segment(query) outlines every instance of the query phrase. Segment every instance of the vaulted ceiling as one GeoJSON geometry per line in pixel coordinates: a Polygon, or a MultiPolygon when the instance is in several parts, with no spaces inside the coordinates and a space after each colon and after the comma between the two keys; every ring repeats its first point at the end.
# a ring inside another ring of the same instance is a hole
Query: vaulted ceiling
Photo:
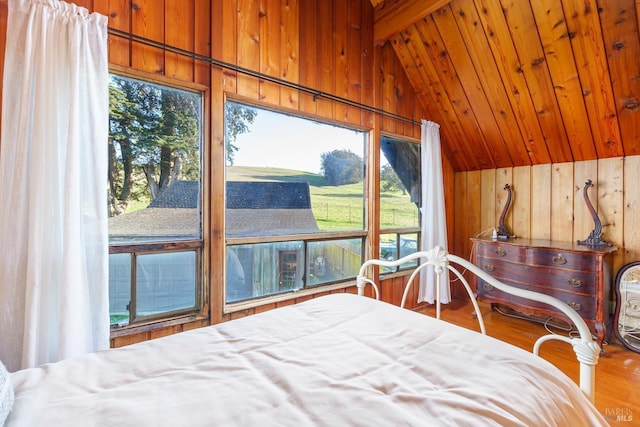
{"type": "Polygon", "coordinates": [[[455,170],[460,171],[578,161],[640,154],[640,42],[638,36],[638,16],[634,0],[370,0],[374,8],[374,36],[377,44],[390,42],[431,121],[439,122],[443,148],[455,170]]]}

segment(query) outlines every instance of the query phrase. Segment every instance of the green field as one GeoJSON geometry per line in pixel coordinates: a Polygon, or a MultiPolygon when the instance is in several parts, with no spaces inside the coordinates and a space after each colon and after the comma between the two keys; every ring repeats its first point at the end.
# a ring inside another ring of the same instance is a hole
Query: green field
{"type": "MultiPolygon", "coordinates": [[[[235,166],[227,168],[227,181],[270,181],[293,182],[309,182],[313,213],[319,228],[324,231],[335,231],[361,229],[363,225],[363,183],[338,186],[325,186],[323,176],[306,172],[282,169],[235,166]]],[[[418,226],[416,205],[411,202],[408,194],[403,195],[401,190],[381,193],[381,227],[398,226],[418,226]]]]}

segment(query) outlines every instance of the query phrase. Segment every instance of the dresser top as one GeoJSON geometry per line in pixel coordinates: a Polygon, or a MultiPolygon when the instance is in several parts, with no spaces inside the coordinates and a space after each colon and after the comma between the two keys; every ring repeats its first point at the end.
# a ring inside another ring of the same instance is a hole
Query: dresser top
{"type": "Polygon", "coordinates": [[[472,241],[477,242],[495,243],[497,244],[536,248],[547,248],[558,249],[567,251],[582,252],[605,254],[612,253],[618,250],[616,246],[601,246],[581,245],[576,242],[565,242],[540,239],[508,238],[510,239],[493,239],[489,237],[481,237],[479,238],[471,238],[472,241]]]}

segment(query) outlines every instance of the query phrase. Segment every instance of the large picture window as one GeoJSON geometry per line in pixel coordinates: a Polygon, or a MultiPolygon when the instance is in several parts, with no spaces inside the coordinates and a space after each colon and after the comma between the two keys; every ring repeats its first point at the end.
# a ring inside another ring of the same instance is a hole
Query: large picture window
{"type": "Polygon", "coordinates": [[[120,326],[198,310],[200,306],[201,285],[200,262],[202,241],[200,200],[201,194],[202,93],[112,74],[110,79],[109,154],[108,194],[109,214],[110,271],[109,290],[111,324],[120,326]]]}
{"type": "Polygon", "coordinates": [[[365,216],[364,178],[366,134],[362,132],[229,101],[225,107],[227,157],[226,162],[226,230],[227,247],[226,302],[230,303],[339,282],[355,277],[362,262],[365,216]]]}

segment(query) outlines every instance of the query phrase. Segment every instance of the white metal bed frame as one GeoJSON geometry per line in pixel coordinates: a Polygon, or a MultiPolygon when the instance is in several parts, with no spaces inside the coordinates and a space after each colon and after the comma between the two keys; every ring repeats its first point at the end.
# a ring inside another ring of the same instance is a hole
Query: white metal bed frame
{"type": "Polygon", "coordinates": [[[593,403],[595,396],[595,368],[601,351],[600,347],[594,339],[585,321],[568,305],[555,297],[507,285],[496,279],[472,263],[460,257],[450,254],[441,247],[437,246],[431,250],[416,252],[394,261],[388,261],[377,259],[371,259],[362,264],[357,279],[358,294],[363,296],[366,283],[372,285],[376,299],[379,299],[379,290],[377,285],[366,276],[368,268],[375,265],[385,267],[395,267],[418,259],[422,261],[408,279],[403,294],[401,306],[404,307],[409,290],[417,274],[423,269],[430,265],[434,266],[437,277],[436,294],[436,318],[440,319],[441,310],[440,295],[440,287],[442,278],[442,273],[446,267],[458,278],[465,288],[475,309],[482,334],[487,335],[482,315],[471,287],[460,271],[450,264],[455,263],[501,291],[520,297],[548,304],[559,310],[567,316],[578,330],[579,337],[571,337],[555,334],[542,335],[534,344],[533,353],[538,356],[540,347],[545,341],[558,340],[571,344],[580,365],[579,387],[593,403]]]}

